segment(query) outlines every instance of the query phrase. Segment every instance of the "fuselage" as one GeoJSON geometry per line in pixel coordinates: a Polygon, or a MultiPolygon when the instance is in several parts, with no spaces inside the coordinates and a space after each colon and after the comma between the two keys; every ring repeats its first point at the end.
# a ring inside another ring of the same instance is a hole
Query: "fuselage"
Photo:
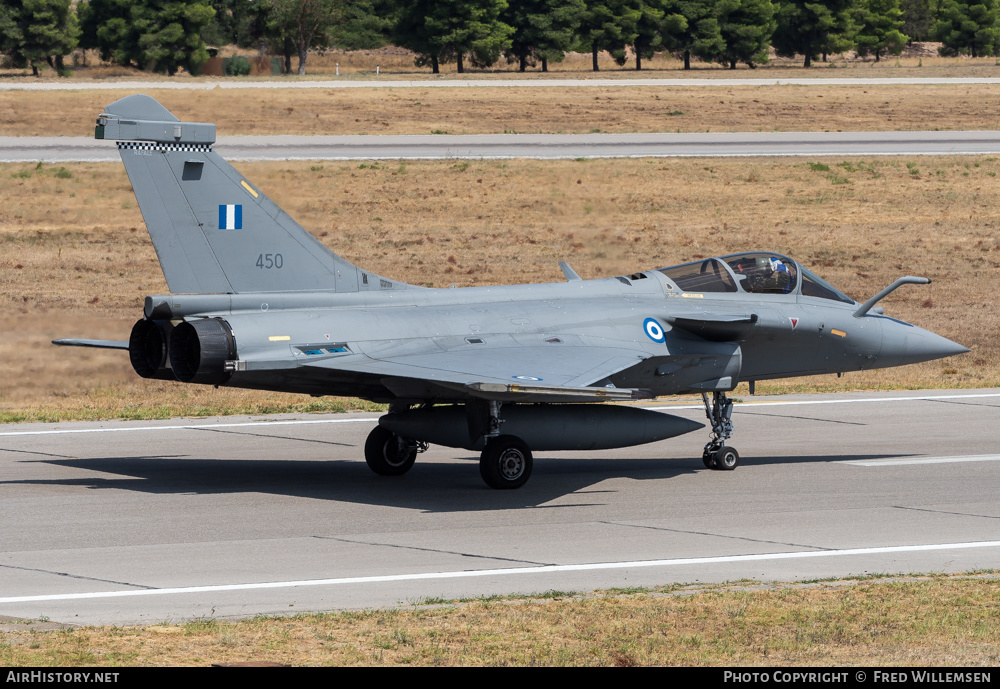
{"type": "MultiPolygon", "coordinates": [[[[965,351],[963,347],[920,328],[874,312],[855,317],[859,305],[835,290],[821,297],[803,294],[803,279],[790,286],[755,293],[744,289],[740,280],[736,291],[687,290],[669,276],[678,267],[604,279],[528,285],[340,293],[245,293],[233,295],[176,295],[147,299],[147,312],[157,303],[163,317],[220,317],[231,327],[239,362],[228,381],[229,385],[333,395],[352,395],[386,401],[399,396],[368,375],[351,375],[352,362],[404,357],[425,352],[484,355],[538,345],[561,348],[569,358],[577,347],[614,346],[635,353],[636,363],[607,378],[600,376],[579,384],[644,388],[656,395],[731,388],[741,381],[835,373],[907,364],[965,351]],[[336,366],[326,370],[318,363],[336,359],[336,366]],[[643,326],[652,318],[655,338],[643,326]],[[300,366],[289,370],[290,355],[300,366]]],[[[545,378],[527,356],[510,374],[525,380],[545,378]]],[[[428,398],[448,399],[447,393],[435,391],[428,398]]]]}

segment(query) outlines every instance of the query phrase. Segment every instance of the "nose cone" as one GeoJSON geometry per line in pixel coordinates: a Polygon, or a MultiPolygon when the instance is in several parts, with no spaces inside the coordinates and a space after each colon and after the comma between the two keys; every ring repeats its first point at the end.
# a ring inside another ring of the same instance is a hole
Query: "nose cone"
{"type": "Polygon", "coordinates": [[[901,322],[893,322],[891,327],[884,327],[889,324],[883,324],[883,339],[882,358],[888,366],[911,364],[942,358],[971,351],[968,348],[929,331],[901,322]]]}
{"type": "Polygon", "coordinates": [[[908,335],[906,343],[906,351],[904,355],[907,359],[906,363],[914,363],[942,358],[963,353],[970,352],[968,348],[929,331],[917,329],[919,333],[908,335]]]}

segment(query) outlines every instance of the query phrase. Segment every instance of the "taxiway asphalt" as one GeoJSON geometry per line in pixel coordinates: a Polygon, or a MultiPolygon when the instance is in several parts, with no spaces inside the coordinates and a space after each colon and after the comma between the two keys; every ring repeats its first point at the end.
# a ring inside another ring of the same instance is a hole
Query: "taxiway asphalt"
{"type": "MultiPolygon", "coordinates": [[[[479,479],[476,453],[433,446],[403,478],[372,475],[361,457],[375,414],[0,426],[0,615],[65,622],[126,624],[397,605],[435,598],[734,580],[787,581],[857,575],[965,571],[1000,567],[1000,505],[995,496],[1000,460],[991,430],[1000,422],[1000,389],[743,398],[736,406],[734,444],[744,457],[735,472],[707,471],[700,460],[705,431],[646,446],[594,453],[538,453],[530,483],[516,491],[491,491],[479,479]]],[[[657,405],[662,410],[703,421],[703,412],[694,399],[657,405]]]]}

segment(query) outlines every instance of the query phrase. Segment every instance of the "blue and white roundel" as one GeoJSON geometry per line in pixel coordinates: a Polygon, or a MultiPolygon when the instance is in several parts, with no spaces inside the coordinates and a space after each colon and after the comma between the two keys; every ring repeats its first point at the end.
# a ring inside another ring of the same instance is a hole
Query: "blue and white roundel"
{"type": "Polygon", "coordinates": [[[660,343],[665,342],[665,334],[663,328],[655,318],[647,318],[644,320],[643,327],[645,332],[649,338],[655,342],[660,343]]]}
{"type": "Polygon", "coordinates": [[[542,378],[538,377],[523,375],[516,375],[512,377],[513,379],[527,381],[537,382],[543,380],[542,378]]]}

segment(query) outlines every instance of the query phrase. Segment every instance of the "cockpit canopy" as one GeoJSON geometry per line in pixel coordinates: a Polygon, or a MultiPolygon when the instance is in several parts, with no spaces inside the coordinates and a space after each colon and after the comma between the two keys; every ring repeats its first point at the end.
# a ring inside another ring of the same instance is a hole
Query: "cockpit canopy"
{"type": "Polygon", "coordinates": [[[766,295],[801,294],[805,296],[824,298],[851,304],[855,301],[798,264],[789,258],[772,252],[749,252],[714,258],[710,258],[665,268],[659,271],[684,292],[712,293],[741,292],[766,295]]]}

